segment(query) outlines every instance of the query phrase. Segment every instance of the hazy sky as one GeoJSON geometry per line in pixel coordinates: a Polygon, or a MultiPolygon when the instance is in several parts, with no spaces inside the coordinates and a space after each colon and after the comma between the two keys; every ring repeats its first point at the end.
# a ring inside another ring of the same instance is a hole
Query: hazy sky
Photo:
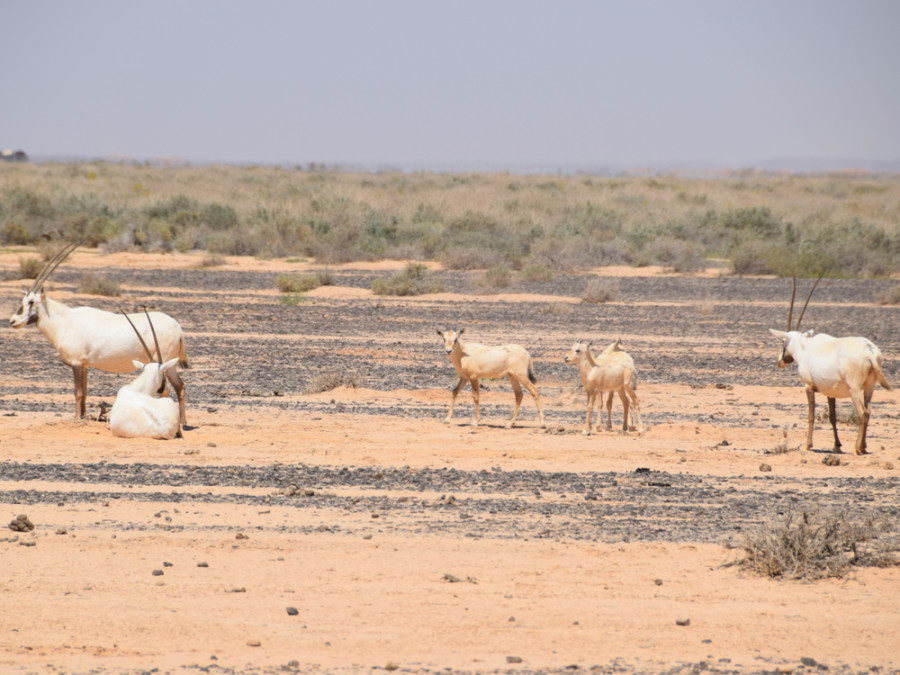
{"type": "Polygon", "coordinates": [[[115,157],[289,164],[315,162],[430,168],[536,167],[749,166],[776,158],[900,161],[900,2],[893,0],[814,0],[464,1],[247,1],[220,0],[86,1],[0,0],[0,148],[21,148],[34,157],[115,157]]]}

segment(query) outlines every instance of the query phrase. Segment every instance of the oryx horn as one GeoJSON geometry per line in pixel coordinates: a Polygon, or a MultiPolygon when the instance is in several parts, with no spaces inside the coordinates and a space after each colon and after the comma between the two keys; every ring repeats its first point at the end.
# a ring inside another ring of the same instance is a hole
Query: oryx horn
{"type": "Polygon", "coordinates": [[[87,239],[86,237],[76,242],[65,246],[56,253],[47,263],[37,276],[28,292],[34,292],[41,288],[43,284],[55,269],[79,246],[83,244],[87,239]]]}
{"type": "MultiPolygon", "coordinates": [[[[149,361],[153,361],[153,357],[151,352],[148,348],[140,333],[126,312],[122,311],[122,313],[133,329],[139,340],[144,350],[147,355],[149,361]]],[[[152,323],[151,326],[152,329],[152,323]]]]}

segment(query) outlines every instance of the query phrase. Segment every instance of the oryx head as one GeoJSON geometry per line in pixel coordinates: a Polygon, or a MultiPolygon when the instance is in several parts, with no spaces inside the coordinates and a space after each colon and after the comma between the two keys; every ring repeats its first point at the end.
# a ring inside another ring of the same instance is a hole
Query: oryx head
{"type": "Polygon", "coordinates": [[[18,308],[10,318],[10,325],[14,328],[19,328],[38,322],[38,309],[43,301],[43,286],[50,275],[85,239],[81,240],[65,246],[50,259],[39,273],[29,289],[25,291],[22,301],[18,308]]]}
{"type": "Polygon", "coordinates": [[[591,342],[584,342],[576,340],[573,344],[569,352],[565,355],[564,360],[567,363],[575,362],[583,353],[589,353],[591,342]]]}
{"type": "Polygon", "coordinates": [[[796,293],[796,277],[793,277],[793,285],[787,324],[787,331],[781,331],[774,329],[769,329],[773,335],[782,339],[783,343],[783,349],[781,357],[778,362],[779,368],[783,368],[794,361],[794,352],[797,341],[802,339],[811,337],[815,331],[811,330],[801,333],[800,330],[800,325],[812,295],[816,287],[824,275],[820,275],[812,287],[795,325],[792,326],[792,318],[796,293]]]}
{"type": "Polygon", "coordinates": [[[164,363],[161,358],[161,352],[156,334],[148,312],[145,307],[144,312],[153,337],[157,355],[157,359],[155,361],[152,353],[138,330],[126,312],[121,312],[133,329],[147,356],[148,360],[146,364],[136,360],[132,361],[136,368],[141,369],[140,377],[150,372],[154,381],[153,388],[159,396],[167,395],[167,384],[166,371],[178,363],[177,357],[164,363]]]}
{"type": "Polygon", "coordinates": [[[446,331],[441,331],[440,329],[436,329],[437,334],[441,337],[444,343],[445,350],[447,354],[451,354],[464,331],[464,328],[461,328],[457,331],[450,330],[446,331]]]}

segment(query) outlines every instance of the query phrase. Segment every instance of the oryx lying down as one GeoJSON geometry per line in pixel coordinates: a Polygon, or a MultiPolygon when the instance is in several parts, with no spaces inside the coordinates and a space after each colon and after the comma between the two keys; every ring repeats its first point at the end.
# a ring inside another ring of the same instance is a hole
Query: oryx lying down
{"type": "Polygon", "coordinates": [[[590,352],[590,344],[576,341],[564,358],[565,362],[574,364],[578,367],[583,387],[587,395],[586,423],[583,435],[590,435],[594,405],[599,396],[602,405],[603,392],[611,392],[607,404],[607,429],[611,429],[611,415],[612,393],[618,393],[623,405],[623,432],[629,431],[628,421],[630,408],[633,408],[632,414],[637,423],[637,432],[644,432],[636,391],[637,383],[637,375],[632,357],[618,347],[618,342],[612,344],[596,357],[590,352]]]}
{"type": "MultiPolygon", "coordinates": [[[[148,362],[153,360],[145,352],[125,317],[119,314],[88,307],[71,307],[47,297],[42,287],[50,275],[81,242],[65,246],[45,265],[25,295],[20,306],[9,320],[14,329],[33,324],[46,336],[57,350],[64,363],[72,368],[74,379],[76,419],[84,417],[86,411],[87,369],[92,368],[115,373],[127,373],[134,369],[133,361],[148,362]]],[[[176,320],[162,312],[150,312],[159,337],[158,356],[161,361],[175,360],[176,364],[187,369],[188,361],[182,329],[176,320]]],[[[186,424],[184,384],[175,367],[166,369],[166,376],[178,395],[180,422],[186,424]]],[[[144,338],[150,339],[149,319],[141,314],[132,314],[131,318],[144,338]]]]}
{"type": "MultiPolygon", "coordinates": [[[[161,360],[151,361],[145,364],[137,360],[133,360],[133,366],[141,370],[138,377],[131,383],[120,388],[109,416],[110,429],[116,437],[144,437],[168,439],[181,435],[179,419],[179,406],[167,396],[166,377],[168,371],[176,366],[178,359],[174,358],[163,363],[161,360]]],[[[152,359],[152,355],[130,318],[126,316],[146,352],[148,359],[152,359]]],[[[158,355],[159,347],[152,321],[150,325],[158,355]]]]}
{"type": "Polygon", "coordinates": [[[782,369],[788,364],[796,361],[801,380],[805,384],[809,410],[806,449],[811,449],[814,423],[815,393],[826,395],[834,438],[834,452],[840,452],[841,445],[836,428],[835,399],[850,397],[855,408],[859,421],[855,453],[863,455],[866,451],[866,435],[870,412],[870,404],[875,386],[879,384],[886,389],[890,387],[882,371],[882,353],[876,345],[865,337],[850,337],[836,338],[826,334],[816,334],[811,330],[801,333],[799,329],[801,320],[818,281],[813,285],[796,325],[792,328],[791,323],[796,291],[796,277],[793,282],[793,289],[786,332],[770,328],[771,333],[783,340],[783,353],[777,365],[782,369]]]}
{"type": "Polygon", "coordinates": [[[523,347],[513,344],[498,346],[487,346],[480,344],[463,342],[460,338],[465,329],[435,332],[443,339],[445,349],[460,378],[453,390],[449,411],[444,421],[449,422],[452,416],[455,400],[459,392],[467,382],[471,384],[475,410],[473,425],[477,426],[480,418],[479,401],[479,378],[499,378],[507,375],[512,385],[515,396],[515,405],[508,426],[512,427],[515,422],[523,396],[522,387],[524,386],[534,398],[538,410],[541,428],[545,426],[543,412],[539,394],[535,386],[536,380],[533,370],[531,357],[523,347]]]}

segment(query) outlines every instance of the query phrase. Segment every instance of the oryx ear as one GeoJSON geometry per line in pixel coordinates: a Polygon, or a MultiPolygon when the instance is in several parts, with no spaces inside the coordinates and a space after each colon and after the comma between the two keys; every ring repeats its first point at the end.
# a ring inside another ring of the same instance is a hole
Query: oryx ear
{"type": "Polygon", "coordinates": [[[803,334],[804,337],[811,337],[814,335],[815,331],[814,329],[810,329],[806,331],[803,334]]]}
{"type": "Polygon", "coordinates": [[[435,329],[437,334],[443,338],[443,332],[439,329],[435,329]]]}
{"type": "Polygon", "coordinates": [[[134,365],[135,369],[141,370],[143,369],[145,365],[143,362],[136,360],[132,360],[132,364],[134,365]]]}
{"type": "Polygon", "coordinates": [[[461,336],[464,333],[465,329],[466,328],[460,328],[457,332],[457,336],[461,336]]]}
{"type": "Polygon", "coordinates": [[[163,372],[177,365],[180,358],[176,357],[163,363],[160,368],[163,372]]]}
{"type": "Polygon", "coordinates": [[[770,328],[769,330],[772,335],[779,338],[784,339],[787,337],[787,333],[779,330],[773,329],[770,328]]]}

